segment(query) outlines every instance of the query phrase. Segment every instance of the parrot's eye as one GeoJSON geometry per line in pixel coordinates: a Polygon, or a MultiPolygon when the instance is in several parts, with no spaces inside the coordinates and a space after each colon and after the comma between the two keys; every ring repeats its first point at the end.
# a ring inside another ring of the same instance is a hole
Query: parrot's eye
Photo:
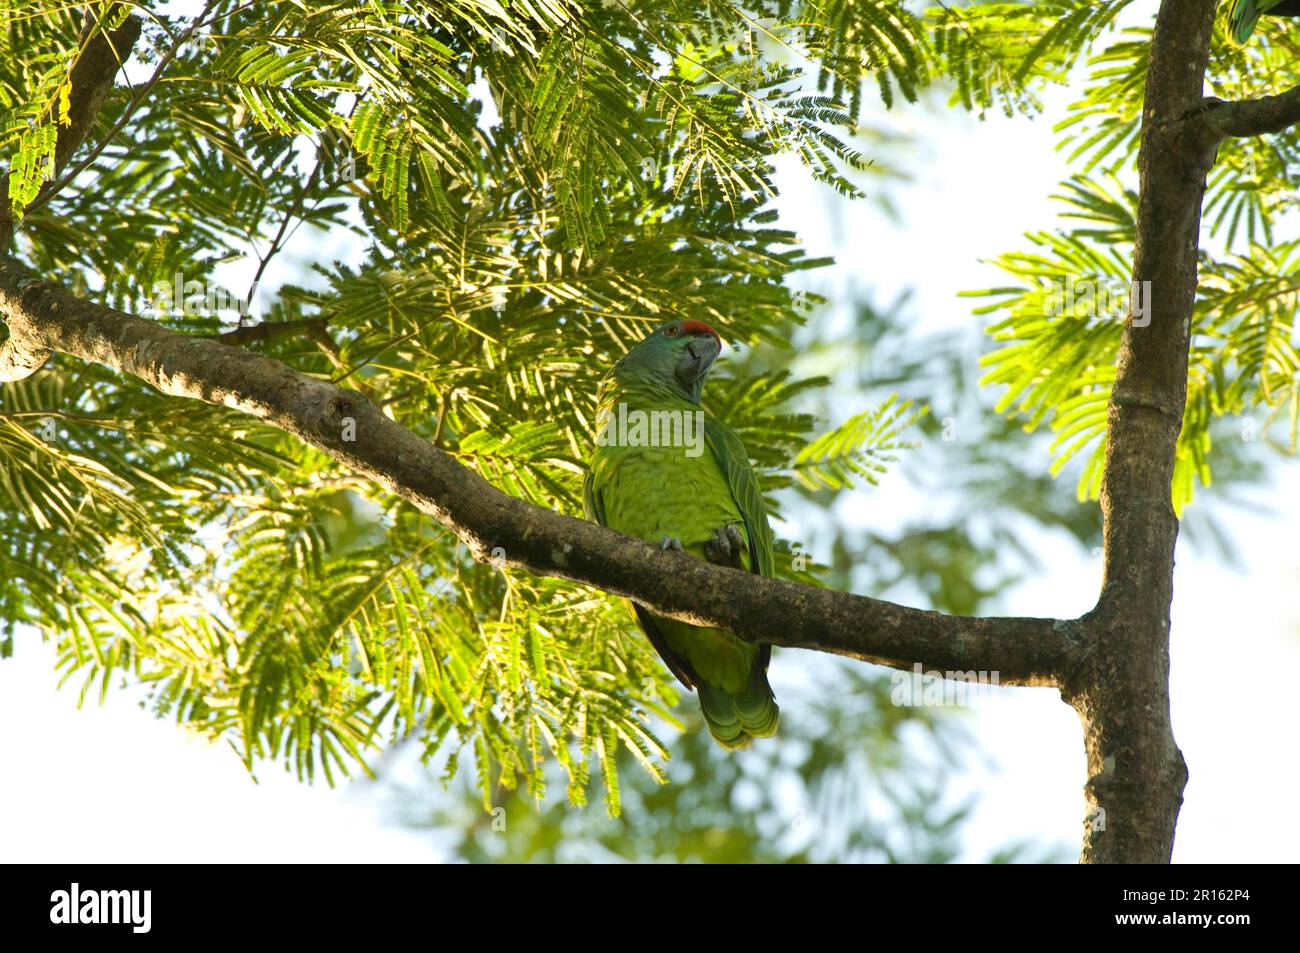
{"type": "Polygon", "coordinates": [[[678,335],[680,329],[678,325],[668,325],[664,331],[665,335],[670,337],[678,335]]]}

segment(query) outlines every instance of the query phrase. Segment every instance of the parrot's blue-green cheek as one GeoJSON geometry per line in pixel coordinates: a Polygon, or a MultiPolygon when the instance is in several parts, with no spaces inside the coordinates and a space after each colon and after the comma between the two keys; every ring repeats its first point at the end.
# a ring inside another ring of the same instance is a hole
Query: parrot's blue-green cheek
{"type": "Polygon", "coordinates": [[[685,390],[691,391],[704,380],[721,350],[721,345],[714,337],[707,335],[699,335],[688,338],[684,341],[674,375],[685,390]]]}

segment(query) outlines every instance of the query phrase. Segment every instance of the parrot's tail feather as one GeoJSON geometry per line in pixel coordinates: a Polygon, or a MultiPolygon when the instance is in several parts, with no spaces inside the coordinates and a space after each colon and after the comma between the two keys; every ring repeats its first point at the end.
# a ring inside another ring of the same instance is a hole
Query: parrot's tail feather
{"type": "Polygon", "coordinates": [[[739,719],[732,696],[720,689],[701,682],[697,686],[702,713],[710,732],[716,741],[723,747],[730,750],[745,748],[749,745],[750,739],[739,719]]]}
{"type": "Polygon", "coordinates": [[[714,739],[724,748],[735,750],[747,748],[753,738],[770,737],[776,733],[779,722],[779,708],[762,666],[755,664],[748,687],[738,694],[731,694],[720,688],[701,683],[697,685],[703,716],[714,739]]]}
{"type": "Polygon", "coordinates": [[[768,681],[765,669],[759,665],[755,665],[751,675],[750,682],[745,691],[734,697],[736,710],[741,722],[748,734],[756,738],[772,737],[776,732],[779,724],[780,710],[768,681]]]}
{"type": "Polygon", "coordinates": [[[1233,37],[1238,44],[1243,44],[1248,41],[1262,13],[1254,0],[1234,0],[1229,16],[1233,37]]]}

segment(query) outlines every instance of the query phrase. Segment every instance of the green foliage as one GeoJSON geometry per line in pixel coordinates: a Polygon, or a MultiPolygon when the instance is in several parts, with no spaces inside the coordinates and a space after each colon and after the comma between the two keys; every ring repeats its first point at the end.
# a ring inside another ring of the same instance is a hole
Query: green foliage
{"type": "MultiPolygon", "coordinates": [[[[737,755],[718,748],[701,727],[673,740],[674,759],[663,784],[643,772],[625,772],[622,815],[617,818],[570,810],[555,797],[539,804],[524,791],[496,791],[485,806],[464,779],[442,778],[456,798],[438,798],[431,810],[426,786],[398,786],[398,815],[411,826],[428,828],[456,857],[474,862],[607,862],[712,863],[949,862],[958,856],[958,836],[973,806],[970,800],[953,803],[945,796],[949,778],[962,761],[969,740],[960,712],[894,706],[892,678],[828,660],[817,660],[815,691],[782,688],[783,713],[780,740],[737,755]]],[[[998,859],[1059,861],[1064,858],[1051,849],[1034,855],[1013,844],[998,859]]]]}
{"type": "MultiPolygon", "coordinates": [[[[994,260],[1016,283],[976,293],[998,299],[978,312],[1001,315],[989,330],[999,347],[986,358],[986,383],[1007,385],[998,409],[1017,413],[1030,429],[1048,422],[1054,432],[1052,472],[1058,472],[1077,454],[1084,459],[1077,486],[1081,500],[1098,498],[1105,451],[1106,414],[1125,312],[1101,314],[1085,300],[1074,309],[1060,306],[1060,292],[1071,283],[1093,282],[1100,288],[1125,285],[1131,272],[1137,199],[1133,184],[1150,29],[1129,29],[1111,43],[1095,42],[1083,96],[1057,130],[1081,173],[1065,185],[1066,218],[1084,225],[1026,236],[1034,251],[1009,253],[994,260]]],[[[1181,514],[1193,497],[1196,483],[1210,485],[1217,455],[1210,431],[1216,418],[1240,418],[1238,439],[1264,439],[1271,423],[1285,417],[1289,447],[1294,453],[1300,415],[1294,349],[1296,301],[1292,278],[1294,243],[1277,239],[1275,228],[1295,206],[1295,185],[1288,172],[1300,159],[1300,132],[1294,127],[1273,136],[1224,140],[1208,182],[1204,213],[1213,244],[1202,252],[1201,279],[1193,320],[1188,392],[1172,487],[1175,509],[1181,514]]],[[[1296,39],[1284,23],[1264,23],[1264,34],[1246,47],[1228,41],[1225,16],[1218,21],[1208,81],[1213,93],[1228,99],[1276,94],[1299,83],[1296,39]]]]}
{"type": "Polygon", "coordinates": [[[1107,406],[1128,298],[1141,299],[1128,288],[1135,212],[1132,193],[1110,192],[1087,180],[1075,179],[1062,199],[1091,227],[1070,232],[1038,233],[1028,236],[1037,251],[1003,255],[994,262],[1025,284],[1008,288],[989,289],[978,294],[998,298],[997,303],[979,308],[976,313],[1007,311],[1007,316],[990,327],[989,334],[1002,345],[983,360],[990,369],[982,383],[1009,385],[996,408],[1001,412],[1013,407],[1025,417],[1030,430],[1050,418],[1055,433],[1053,472],[1058,472],[1080,449],[1092,448],[1080,480],[1081,499],[1097,493],[1100,483],[1107,406]]]}
{"type": "Polygon", "coordinates": [[[853,487],[855,474],[874,484],[890,463],[896,462],[898,450],[916,446],[901,442],[900,437],[924,413],[924,409],[913,412],[912,401],[897,402],[896,395],[892,395],[875,409],[855,415],[833,430],[820,436],[805,446],[794,459],[793,468],[800,481],[809,489],[826,488],[836,490],[853,487]]]}
{"type": "MultiPolygon", "coordinates": [[[[181,332],[215,336],[245,323],[230,306],[189,300],[188,284],[224,290],[222,264],[252,256],[259,272],[300,233],[351,229],[370,244],[346,262],[315,261],[309,280],[266,294],[261,320],[296,328],[248,344],[308,373],[350,385],[504,490],[551,509],[578,513],[581,472],[593,438],[595,385],[608,366],[650,328],[673,317],[707,321],[737,343],[783,342],[801,319],[785,280],[816,265],[773,220],[773,157],[786,151],[843,193],[857,194],[844,173],[868,166],[854,144],[858,84],[881,60],[882,86],[913,96],[923,60],[916,20],[881,5],[819,13],[709,4],[239,3],[214,0],[198,15],[148,18],[135,54],[146,71],[111,92],[87,140],[103,149],[73,183],[49,190],[60,97],[81,25],[62,5],[3,6],[0,113],[23,259],[96,301],[145,314],[181,332]],[[740,46],[737,37],[762,25],[779,38],[804,28],[810,50],[836,49],[835,77],[818,86],[786,47],[740,46]]],[[[372,753],[409,738],[429,757],[470,757],[483,798],[503,784],[542,797],[547,765],[557,766],[571,802],[585,802],[595,773],[611,811],[618,811],[618,766],[631,758],[656,779],[668,754],[652,724],[675,724],[676,690],[620,605],[582,588],[475,564],[454,538],[409,507],[280,434],[214,407],[174,406],[105,371],[58,359],[42,375],[0,391],[0,449],[6,642],[23,622],[58,640],[65,674],[103,692],[118,672],[148,683],[155,712],[232,745],[249,766],[276,760],[306,779],[366,771],[372,753]]],[[[743,434],[771,493],[789,485],[814,421],[790,406],[815,381],[729,376],[721,370],[709,407],[743,434]]]]}
{"type": "Polygon", "coordinates": [[[1002,595],[1024,577],[1042,571],[1041,553],[1024,542],[1045,530],[1074,539],[1083,549],[1096,550],[1100,543],[1100,516],[1096,507],[1077,502],[1035,461],[1042,439],[993,411],[991,391],[980,393],[970,355],[980,336],[972,329],[930,335],[917,332],[918,318],[905,298],[885,308],[862,303],[850,327],[816,335],[799,351],[798,364],[826,372],[834,383],[828,390],[808,392],[804,400],[824,401],[829,394],[865,392],[866,399],[898,389],[911,402],[932,408],[907,434],[914,447],[901,457],[899,477],[926,503],[901,519],[853,518],[853,497],[835,497],[829,490],[797,487],[808,503],[798,509],[803,547],[831,554],[824,582],[836,588],[867,593],[952,614],[977,615],[998,612],[1002,595]]]}
{"type": "Polygon", "coordinates": [[[1007,115],[1042,109],[1034,90],[1043,84],[1065,82],[1069,70],[1097,36],[1101,34],[1133,0],[1041,0],[1030,3],[975,3],[964,5],[938,3],[928,11],[933,33],[933,45],[938,68],[954,82],[953,101],[971,109],[985,110],[996,105],[1007,115]]]}

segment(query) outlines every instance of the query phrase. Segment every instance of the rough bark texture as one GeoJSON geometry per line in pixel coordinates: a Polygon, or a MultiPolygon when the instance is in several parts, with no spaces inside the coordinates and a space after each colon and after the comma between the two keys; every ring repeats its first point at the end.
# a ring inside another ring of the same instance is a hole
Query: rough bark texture
{"type": "MultiPolygon", "coordinates": [[[[1109,413],[1108,449],[1102,487],[1106,561],[1103,589],[1095,609],[1079,620],[949,617],[846,593],[757,577],[654,547],[593,524],[534,507],[497,490],[427,441],[397,425],[361,395],[297,373],[276,361],[232,347],[274,332],[253,328],[216,340],[184,336],[134,316],[83,301],[31,274],[14,259],[0,256],[0,313],[11,334],[0,356],[0,383],[32,373],[47,352],[58,351],[136,376],[169,395],[229,406],[299,437],[417,506],[453,530],[478,558],[592,585],[688,623],[727,627],[747,638],[778,645],[815,649],[898,667],[997,672],[1003,684],[1057,685],[1082,717],[1089,769],[1083,862],[1168,862],[1187,771],[1169,722],[1169,615],[1178,524],[1171,505],[1172,472],[1185,401],[1190,319],[1196,291],[1200,214],[1207,174],[1222,136],[1263,134],[1300,120],[1300,91],[1238,104],[1202,99],[1215,0],[1164,0],[1159,11],[1151,50],[1139,161],[1141,182],[1133,279],[1151,282],[1151,320],[1146,327],[1126,326],[1109,413]]],[[[86,129],[94,117],[77,112],[86,129]]]]}
{"type": "MultiPolygon", "coordinates": [[[[68,125],[58,127],[53,177],[63,171],[74,152],[83,144],[90,132],[121,66],[130,55],[141,31],[143,21],[138,17],[129,17],[117,30],[107,33],[99,30],[99,25],[116,13],[116,8],[95,12],[87,11],[79,40],[84,49],[70,73],[71,91],[69,96],[68,125]]],[[[7,174],[0,181],[0,249],[7,249],[12,238],[13,222],[7,197],[9,178],[7,174]]]]}
{"type": "Polygon", "coordinates": [[[1246,137],[1279,132],[1300,121],[1300,87],[1296,87],[1281,94],[1236,102],[1227,102],[1213,98],[1205,100],[1205,121],[1219,134],[1232,137],[1246,137]]]}
{"type": "Polygon", "coordinates": [[[1217,138],[1203,120],[1202,90],[1215,8],[1215,0],[1164,0],[1158,14],[1150,54],[1139,158],[1140,194],[1133,280],[1150,282],[1152,309],[1148,326],[1126,326],[1108,416],[1108,450],[1100,497],[1104,520],[1105,566],[1103,589],[1097,607],[1085,618],[1091,650],[1087,662],[1062,689],[1083,720],[1089,769],[1083,860],[1093,862],[1168,863],[1188,769],[1173,737],[1169,711],[1169,621],[1178,523],[1172,508],[1171,482],[1186,393],[1190,319],[1196,291],[1200,216],[1207,172],[1213,162],[1217,138]]]}
{"type": "MultiPolygon", "coordinates": [[[[122,64],[129,56],[142,28],[142,19],[131,16],[116,30],[110,33],[97,30],[100,23],[117,11],[112,9],[86,13],[81,34],[81,44],[85,47],[69,76],[72,87],[69,97],[68,125],[59,127],[55,147],[55,161],[52,178],[58,175],[89,134],[122,64]]],[[[0,348],[0,380],[17,380],[35,373],[45,363],[51,352],[11,337],[0,348]]],[[[0,181],[0,251],[7,251],[13,238],[14,224],[8,198],[9,178],[7,173],[0,181]]]]}

